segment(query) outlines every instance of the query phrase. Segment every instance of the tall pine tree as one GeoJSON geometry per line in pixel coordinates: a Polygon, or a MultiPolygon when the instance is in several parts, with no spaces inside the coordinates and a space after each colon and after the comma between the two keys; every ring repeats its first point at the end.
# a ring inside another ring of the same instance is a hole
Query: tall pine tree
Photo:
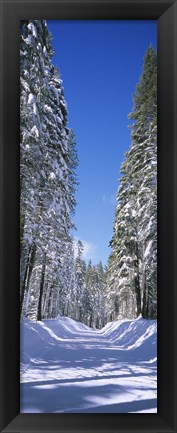
{"type": "Polygon", "coordinates": [[[133,109],[129,116],[134,122],[131,126],[131,149],[126,153],[126,157],[121,167],[122,178],[120,180],[120,185],[117,196],[118,203],[115,212],[114,233],[111,242],[113,260],[109,260],[107,275],[107,292],[111,291],[113,299],[116,300],[117,317],[137,317],[140,313],[145,318],[152,318],[156,317],[157,309],[157,55],[153,48],[150,46],[145,54],[143,70],[133,98],[134,104],[133,109]],[[110,273],[110,265],[113,269],[110,273]]]}
{"type": "Polygon", "coordinates": [[[21,223],[20,227],[21,241],[21,316],[26,315],[31,318],[41,320],[43,316],[52,317],[57,315],[63,294],[61,283],[65,277],[63,273],[68,271],[66,263],[69,259],[73,261],[74,253],[70,247],[71,239],[70,231],[73,226],[72,217],[76,203],[75,198],[77,157],[75,147],[74,135],[67,125],[67,109],[62,84],[59,73],[52,63],[53,48],[51,42],[51,38],[44,20],[27,20],[21,22],[20,59],[21,95],[20,101],[21,129],[21,152],[20,156],[21,164],[21,223]]]}

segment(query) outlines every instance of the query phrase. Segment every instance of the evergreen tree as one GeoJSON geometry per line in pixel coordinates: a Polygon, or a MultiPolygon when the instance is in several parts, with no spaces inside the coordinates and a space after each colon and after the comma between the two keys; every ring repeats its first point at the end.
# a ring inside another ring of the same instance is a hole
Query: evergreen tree
{"type": "Polygon", "coordinates": [[[91,260],[90,260],[87,267],[85,279],[85,285],[83,309],[85,318],[84,323],[91,327],[101,328],[104,324],[105,320],[104,309],[104,298],[105,280],[105,276],[103,267],[101,261],[96,265],[92,266],[91,260]]]}
{"type": "Polygon", "coordinates": [[[107,321],[111,321],[116,320],[119,312],[119,306],[117,288],[118,284],[117,275],[117,261],[115,251],[112,251],[108,258],[108,261],[106,269],[105,280],[105,288],[105,316],[107,320],[107,321]]]}
{"type": "MultiPolygon", "coordinates": [[[[129,116],[134,122],[131,126],[132,131],[131,136],[131,148],[126,154],[126,158],[121,167],[122,178],[120,180],[120,185],[117,196],[118,203],[115,211],[114,234],[111,242],[112,252],[108,263],[107,280],[107,290],[112,292],[112,298],[117,300],[118,307],[114,308],[115,312],[117,308],[117,317],[137,317],[140,313],[146,318],[156,317],[157,297],[156,277],[157,269],[157,161],[157,57],[156,53],[150,45],[145,55],[142,74],[133,97],[134,103],[133,109],[129,116]]],[[[113,305],[111,305],[111,309],[109,313],[113,315],[113,305]]]]}
{"type": "Polygon", "coordinates": [[[75,262],[75,268],[76,288],[76,320],[82,321],[84,316],[83,307],[83,301],[85,289],[85,282],[86,266],[85,262],[82,257],[84,248],[82,242],[78,239],[77,246],[77,256],[75,262]]]}
{"type": "Polygon", "coordinates": [[[93,291],[94,279],[93,270],[91,260],[89,260],[89,262],[87,266],[85,277],[85,287],[83,295],[83,302],[82,306],[84,314],[84,323],[88,326],[93,326],[93,317],[94,299],[94,295],[93,291]]]}
{"type": "Polygon", "coordinates": [[[105,299],[104,299],[105,279],[105,275],[103,267],[101,260],[94,268],[95,278],[95,286],[94,284],[95,298],[94,302],[95,310],[95,327],[97,328],[101,328],[104,326],[105,320],[104,307],[104,303],[105,299]]]}
{"type": "Polygon", "coordinates": [[[21,156],[21,223],[20,227],[21,241],[21,313],[33,319],[40,319],[44,316],[53,317],[58,313],[60,295],[64,297],[60,282],[65,280],[64,272],[67,268],[66,262],[73,259],[73,250],[68,247],[71,242],[70,230],[73,226],[71,217],[76,206],[75,195],[77,158],[74,135],[67,125],[67,109],[61,81],[58,70],[52,64],[53,48],[45,20],[27,20],[21,23],[20,67],[21,83],[21,156]]]}

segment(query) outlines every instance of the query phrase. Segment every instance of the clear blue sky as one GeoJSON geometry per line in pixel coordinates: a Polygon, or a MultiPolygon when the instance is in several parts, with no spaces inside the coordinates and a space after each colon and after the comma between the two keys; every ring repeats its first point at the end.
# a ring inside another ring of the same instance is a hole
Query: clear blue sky
{"type": "Polygon", "coordinates": [[[152,20],[146,21],[107,21],[81,21],[77,20],[59,21],[47,21],[48,27],[53,36],[53,44],[55,52],[53,59],[53,64],[58,66],[63,82],[64,91],[69,113],[69,125],[73,130],[76,136],[79,165],[77,170],[79,181],[77,196],[78,203],[74,219],[77,229],[75,235],[85,243],[85,257],[87,261],[90,257],[93,263],[101,261],[106,264],[110,249],[108,245],[112,237],[115,206],[116,202],[115,198],[119,183],[121,162],[124,160],[124,156],[130,145],[130,135],[128,115],[133,105],[132,96],[141,73],[144,55],[150,43],[156,50],[157,46],[157,22],[152,20]]]}

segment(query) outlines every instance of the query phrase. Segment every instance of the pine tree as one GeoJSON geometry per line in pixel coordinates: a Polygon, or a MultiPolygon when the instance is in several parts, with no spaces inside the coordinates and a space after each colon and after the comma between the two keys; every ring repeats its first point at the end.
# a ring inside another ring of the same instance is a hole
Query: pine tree
{"type": "Polygon", "coordinates": [[[104,324],[105,321],[104,306],[105,275],[102,263],[100,262],[96,265],[92,266],[91,260],[90,259],[86,270],[85,281],[85,288],[84,292],[83,301],[84,323],[91,327],[101,328],[104,324]]]}
{"type": "Polygon", "coordinates": [[[84,291],[83,296],[82,306],[84,314],[84,323],[88,326],[93,326],[93,312],[94,304],[93,281],[94,276],[93,275],[93,269],[92,264],[90,259],[89,261],[86,269],[85,280],[85,287],[84,291]]]}
{"type": "Polygon", "coordinates": [[[112,321],[116,319],[117,319],[119,311],[119,306],[117,289],[118,285],[117,274],[117,260],[116,256],[115,251],[112,251],[108,258],[108,261],[106,269],[105,280],[106,280],[105,285],[106,286],[105,293],[105,312],[106,320],[108,321],[112,321]]]}
{"type": "Polygon", "coordinates": [[[85,262],[82,257],[83,257],[83,252],[84,248],[82,242],[78,239],[77,246],[77,256],[75,262],[75,268],[76,288],[76,320],[83,321],[84,314],[83,309],[83,302],[85,290],[85,282],[86,266],[85,262]]]}
{"type": "Polygon", "coordinates": [[[33,319],[52,316],[56,316],[60,307],[59,298],[63,296],[63,290],[60,286],[65,278],[64,272],[67,268],[66,262],[74,257],[73,250],[68,248],[71,241],[70,231],[73,226],[72,217],[76,204],[75,195],[77,158],[74,135],[67,125],[67,109],[61,80],[58,71],[52,63],[53,48],[45,20],[27,20],[21,23],[21,38],[20,51],[21,65],[20,69],[21,81],[21,174],[21,223],[20,227],[21,239],[21,313],[33,319]]]}
{"type": "Polygon", "coordinates": [[[101,328],[104,326],[105,320],[104,307],[104,303],[105,299],[104,299],[105,279],[105,275],[103,267],[101,260],[94,268],[95,274],[95,286],[94,284],[95,292],[95,298],[94,302],[95,308],[95,324],[96,328],[101,328]]]}
{"type": "MultiPolygon", "coordinates": [[[[112,253],[108,264],[107,279],[108,292],[111,291],[113,299],[116,299],[118,304],[117,313],[117,317],[135,317],[142,313],[143,317],[148,318],[156,317],[157,297],[156,277],[157,269],[157,169],[157,57],[156,53],[150,45],[145,55],[142,74],[133,97],[134,103],[133,109],[129,116],[134,122],[131,126],[132,131],[131,136],[131,149],[126,153],[126,157],[121,167],[122,178],[120,180],[120,185],[117,196],[118,203],[115,212],[114,233],[111,241],[112,253]]],[[[110,312],[113,316],[113,304],[110,312]]]]}
{"type": "Polygon", "coordinates": [[[142,304],[142,314],[144,318],[156,317],[157,311],[157,54],[150,45],[145,55],[143,70],[141,77],[134,96],[134,105],[133,110],[129,117],[136,120],[132,130],[131,139],[133,144],[132,149],[135,149],[131,156],[133,168],[132,172],[134,183],[137,188],[137,217],[139,245],[139,261],[142,304]],[[133,153],[136,154],[136,162],[133,153]]]}

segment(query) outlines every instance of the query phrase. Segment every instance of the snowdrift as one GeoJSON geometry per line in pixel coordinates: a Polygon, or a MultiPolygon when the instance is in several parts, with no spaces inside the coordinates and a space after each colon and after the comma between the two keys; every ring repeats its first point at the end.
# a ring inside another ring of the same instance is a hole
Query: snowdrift
{"type": "Polygon", "coordinates": [[[111,322],[106,325],[101,331],[102,335],[106,335],[109,340],[113,342],[121,348],[129,350],[136,350],[136,353],[142,354],[145,358],[149,356],[153,357],[157,356],[156,350],[157,346],[157,320],[145,320],[141,318],[134,320],[123,320],[111,322]]]}
{"type": "Polygon", "coordinates": [[[21,412],[30,413],[38,412],[58,413],[62,412],[77,413],[85,412],[98,413],[150,413],[157,411],[157,374],[156,370],[157,350],[157,322],[140,319],[134,320],[122,320],[109,323],[100,330],[91,329],[84,325],[69,318],[59,316],[53,320],[45,320],[41,322],[32,322],[25,320],[21,322],[21,412]]]}
{"type": "Polygon", "coordinates": [[[63,342],[74,337],[76,338],[82,335],[82,331],[85,334],[90,333],[92,330],[82,323],[81,322],[77,322],[70,318],[58,316],[56,319],[52,319],[41,321],[35,322],[25,319],[21,321],[20,328],[20,336],[21,358],[21,362],[23,363],[27,360],[45,352],[53,346],[58,342],[63,342]]]}
{"type": "Polygon", "coordinates": [[[157,355],[156,351],[157,347],[157,320],[146,320],[142,319],[130,320],[126,319],[117,321],[109,322],[105,327],[100,330],[95,330],[86,326],[82,322],[77,322],[70,318],[58,316],[56,319],[45,320],[41,322],[32,322],[25,319],[25,320],[21,322],[21,363],[25,362],[25,360],[42,353],[45,352],[58,342],[63,342],[74,338],[75,340],[87,337],[98,336],[103,337],[107,339],[120,349],[135,351],[143,356],[144,359],[151,358],[155,359],[157,355]]]}

